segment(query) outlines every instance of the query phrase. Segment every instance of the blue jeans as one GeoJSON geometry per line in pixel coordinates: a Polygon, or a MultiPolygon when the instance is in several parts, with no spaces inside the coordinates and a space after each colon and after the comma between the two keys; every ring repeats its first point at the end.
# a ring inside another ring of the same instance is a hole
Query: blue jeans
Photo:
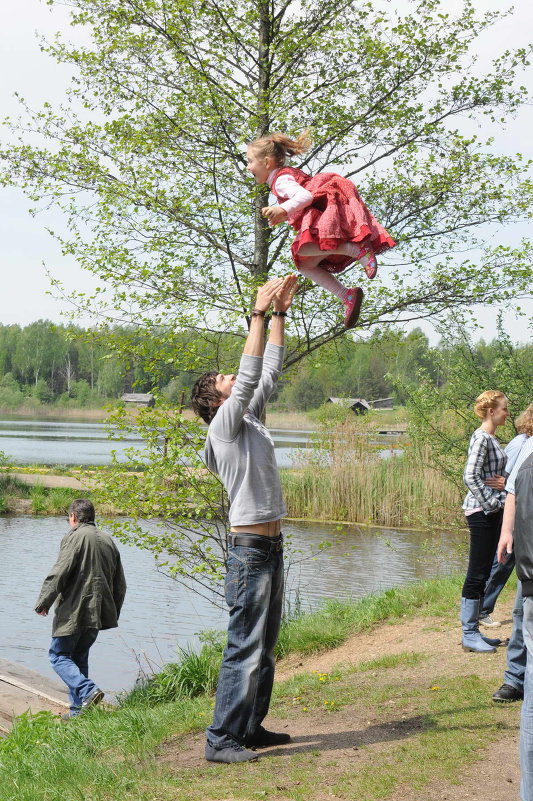
{"type": "Polygon", "coordinates": [[[86,629],[80,632],[71,635],[53,638],[49,650],[49,660],[54,670],[68,687],[71,704],[71,712],[78,712],[84,699],[98,687],[88,678],[88,661],[89,651],[98,636],[98,629],[86,629]]]}
{"type": "Polygon", "coordinates": [[[524,692],[524,679],[526,667],[527,653],[524,641],[523,628],[523,607],[522,586],[520,581],[518,581],[516,594],[513,611],[513,627],[507,650],[507,668],[504,674],[504,679],[505,683],[511,685],[520,692],[524,692]]]}
{"type": "Polygon", "coordinates": [[[524,639],[527,650],[527,660],[525,677],[524,696],[521,713],[520,740],[521,785],[520,792],[522,801],[533,801],[533,597],[525,597],[523,603],[523,627],[524,639]]]}
{"type": "Polygon", "coordinates": [[[218,682],[213,722],[206,732],[208,741],[219,750],[236,744],[243,745],[247,736],[253,736],[267,714],[272,691],[275,665],[274,648],[278,637],[282,612],[283,582],[283,551],[267,551],[246,546],[230,547],[228,559],[228,570],[225,583],[225,595],[229,610],[228,637],[218,682]]]}
{"type": "Polygon", "coordinates": [[[498,562],[497,555],[495,555],[491,570],[490,576],[485,587],[485,593],[483,605],[480,611],[480,618],[488,615],[492,613],[499,595],[507,582],[513,570],[515,563],[515,557],[514,552],[507,556],[505,563],[498,562]]]}

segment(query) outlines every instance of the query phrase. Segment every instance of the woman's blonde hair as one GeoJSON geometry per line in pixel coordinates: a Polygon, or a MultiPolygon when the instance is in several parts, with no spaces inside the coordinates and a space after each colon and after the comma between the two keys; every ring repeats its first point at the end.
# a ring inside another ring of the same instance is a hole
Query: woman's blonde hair
{"type": "Polygon", "coordinates": [[[533,402],[515,419],[515,426],[518,433],[524,433],[529,436],[533,436],[533,402]]]}
{"type": "Polygon", "coordinates": [[[287,156],[301,154],[307,151],[311,145],[311,138],[308,131],[304,131],[294,140],[283,134],[279,133],[274,133],[255,140],[248,145],[261,157],[273,157],[277,166],[284,166],[287,156]]]}
{"type": "Polygon", "coordinates": [[[487,390],[479,395],[476,399],[474,406],[474,411],[477,416],[483,419],[486,417],[489,409],[496,409],[500,404],[500,402],[506,398],[505,394],[499,391],[493,390],[487,390]]]}

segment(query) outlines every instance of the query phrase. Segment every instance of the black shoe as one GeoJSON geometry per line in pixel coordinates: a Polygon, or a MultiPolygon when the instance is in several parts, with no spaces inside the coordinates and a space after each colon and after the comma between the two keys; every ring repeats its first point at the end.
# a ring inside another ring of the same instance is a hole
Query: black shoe
{"type": "Polygon", "coordinates": [[[224,763],[231,763],[253,761],[258,760],[258,755],[254,752],[236,743],[230,746],[224,748],[218,749],[207,742],[205,748],[205,759],[208,761],[224,763]]]}
{"type": "Polygon", "coordinates": [[[99,703],[104,697],[104,692],[98,688],[95,688],[90,694],[83,699],[81,706],[81,712],[85,711],[89,708],[99,703]]]}
{"type": "Polygon", "coordinates": [[[272,732],[267,730],[260,725],[254,734],[246,738],[245,743],[246,747],[264,747],[280,745],[289,743],[292,739],[288,733],[282,733],[272,732]]]}
{"type": "Polygon", "coordinates": [[[505,683],[492,695],[492,700],[496,702],[511,702],[523,700],[524,694],[511,685],[505,683]]]}

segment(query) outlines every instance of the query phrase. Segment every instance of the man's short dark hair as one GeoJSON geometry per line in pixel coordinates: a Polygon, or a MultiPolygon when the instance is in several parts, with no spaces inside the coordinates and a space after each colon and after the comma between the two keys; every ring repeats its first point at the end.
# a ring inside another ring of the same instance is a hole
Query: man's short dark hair
{"type": "Polygon", "coordinates": [[[216,388],[215,384],[217,375],[217,371],[212,371],[202,374],[195,383],[191,391],[191,404],[194,411],[199,416],[208,424],[212,421],[217,411],[223,396],[216,388]]]}
{"type": "Polygon", "coordinates": [[[90,500],[81,498],[83,499],[75,499],[71,504],[69,510],[70,514],[74,516],[78,523],[94,522],[95,518],[95,508],[90,500]]]}

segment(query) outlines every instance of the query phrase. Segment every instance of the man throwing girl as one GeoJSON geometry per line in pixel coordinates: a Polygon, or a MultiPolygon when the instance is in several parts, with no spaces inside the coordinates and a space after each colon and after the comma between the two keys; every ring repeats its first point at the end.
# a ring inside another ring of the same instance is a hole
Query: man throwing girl
{"type": "Polygon", "coordinates": [[[286,513],[271,436],[261,421],[262,414],[281,374],[284,355],[284,322],[296,288],[297,276],[270,280],[258,290],[248,335],[237,376],[208,371],[198,379],[192,390],[192,408],[209,425],[205,448],[205,457],[208,468],[220,477],[230,500],[229,520],[230,524],[229,548],[225,593],[229,611],[228,637],[218,682],[213,722],[207,730],[206,760],[225,763],[255,760],[258,756],[251,748],[279,745],[290,741],[289,734],[271,732],[262,727],[262,723],[268,711],[274,678],[274,650],[281,622],[283,587],[283,560],[281,519],[286,513]],[[272,305],[272,320],[268,342],[264,349],[264,317],[272,305]]]}

